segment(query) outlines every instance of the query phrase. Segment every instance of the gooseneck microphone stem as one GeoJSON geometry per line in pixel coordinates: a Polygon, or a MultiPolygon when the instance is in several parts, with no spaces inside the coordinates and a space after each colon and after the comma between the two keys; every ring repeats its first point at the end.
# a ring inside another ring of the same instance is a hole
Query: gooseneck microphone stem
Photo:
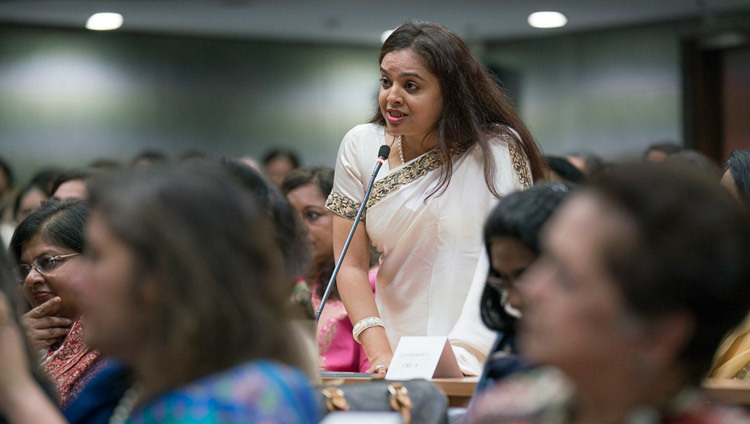
{"type": "Polygon", "coordinates": [[[336,264],[323,296],[315,317],[317,324],[334,285],[336,282],[336,278],[355,232],[361,217],[365,209],[376,177],[381,167],[388,158],[390,151],[390,147],[386,145],[382,145],[379,150],[377,162],[373,171],[364,196],[357,214],[355,218],[351,229],[344,244],[341,254],[336,264]]]}

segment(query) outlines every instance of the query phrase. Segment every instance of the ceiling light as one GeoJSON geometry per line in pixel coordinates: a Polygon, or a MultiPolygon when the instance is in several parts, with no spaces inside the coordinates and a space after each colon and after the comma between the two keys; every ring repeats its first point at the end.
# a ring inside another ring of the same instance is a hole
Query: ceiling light
{"type": "Polygon", "coordinates": [[[527,20],[530,26],[537,28],[556,28],[564,26],[567,24],[567,18],[561,13],[553,11],[539,11],[529,15],[527,20]]]}
{"type": "Polygon", "coordinates": [[[385,43],[385,42],[388,38],[394,31],[395,30],[385,30],[381,35],[381,43],[385,43]]]}
{"type": "Polygon", "coordinates": [[[95,13],[86,21],[86,28],[90,30],[114,30],[120,28],[123,23],[123,18],[121,14],[117,13],[95,13]]]}

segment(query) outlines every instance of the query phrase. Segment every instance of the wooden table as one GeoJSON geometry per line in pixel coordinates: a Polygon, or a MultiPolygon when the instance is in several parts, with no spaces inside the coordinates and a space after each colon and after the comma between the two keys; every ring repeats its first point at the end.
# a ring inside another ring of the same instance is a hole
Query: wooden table
{"type": "Polygon", "coordinates": [[[707,396],[712,399],[723,403],[750,406],[750,380],[705,379],[702,384],[702,387],[707,396]]]}
{"type": "MultiPolygon", "coordinates": [[[[750,406],[750,380],[729,380],[707,379],[702,382],[702,388],[708,397],[721,403],[750,406]]],[[[467,406],[478,382],[479,377],[454,378],[456,379],[447,378],[430,380],[446,394],[450,406],[467,406]]],[[[322,380],[323,386],[334,386],[365,383],[383,378],[380,376],[372,375],[352,374],[348,376],[344,373],[324,373],[322,380]]]]}
{"type": "MultiPolygon", "coordinates": [[[[467,406],[480,377],[464,377],[462,378],[443,378],[429,380],[439,387],[446,395],[448,399],[449,406],[467,406]]],[[[360,374],[354,374],[357,376],[344,376],[343,373],[336,373],[332,376],[334,373],[324,373],[322,377],[322,386],[336,386],[365,383],[377,380],[382,380],[382,376],[363,376],[360,374]]]]}

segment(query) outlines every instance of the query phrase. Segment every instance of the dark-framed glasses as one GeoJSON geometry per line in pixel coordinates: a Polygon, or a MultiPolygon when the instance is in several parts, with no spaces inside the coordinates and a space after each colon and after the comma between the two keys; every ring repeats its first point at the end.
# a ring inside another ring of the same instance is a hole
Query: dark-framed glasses
{"type": "Polygon", "coordinates": [[[23,283],[31,271],[32,266],[38,272],[43,275],[52,271],[58,267],[63,262],[67,259],[81,254],[79,253],[70,253],[72,254],[55,255],[55,256],[46,254],[36,257],[33,261],[31,266],[27,264],[22,264],[17,267],[17,274],[19,279],[19,283],[23,283]]]}

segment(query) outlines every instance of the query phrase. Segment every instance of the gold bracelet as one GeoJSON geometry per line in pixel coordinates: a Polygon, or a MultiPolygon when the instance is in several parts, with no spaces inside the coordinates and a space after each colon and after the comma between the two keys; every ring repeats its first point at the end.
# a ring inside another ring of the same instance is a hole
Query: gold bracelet
{"type": "Polygon", "coordinates": [[[354,325],[352,333],[353,337],[356,342],[361,344],[359,337],[362,332],[372,327],[379,326],[384,327],[383,321],[378,317],[368,317],[359,321],[354,325]]]}

